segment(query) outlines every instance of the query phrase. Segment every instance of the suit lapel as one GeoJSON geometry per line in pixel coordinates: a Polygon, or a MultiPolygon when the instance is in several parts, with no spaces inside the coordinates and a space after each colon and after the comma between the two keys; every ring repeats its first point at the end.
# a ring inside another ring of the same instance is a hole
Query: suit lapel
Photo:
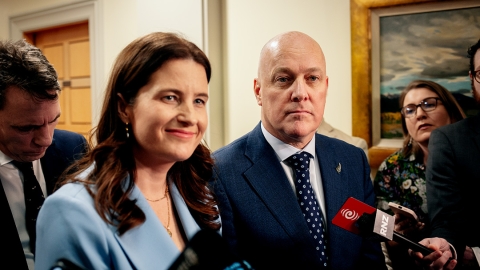
{"type": "Polygon", "coordinates": [[[471,121],[469,122],[470,126],[469,128],[473,131],[470,134],[470,135],[475,143],[477,148],[479,151],[480,153],[480,113],[476,116],[472,117],[471,121]]]}
{"type": "Polygon", "coordinates": [[[28,267],[24,253],[12,213],[5,193],[1,181],[0,182],[0,213],[2,213],[2,226],[4,233],[1,242],[0,246],[2,247],[0,254],[0,261],[4,262],[8,262],[9,265],[14,265],[16,269],[24,270],[28,270],[28,267]]]}
{"type": "Polygon", "coordinates": [[[316,154],[319,164],[324,192],[325,203],[327,207],[326,215],[328,223],[328,226],[332,226],[331,221],[336,214],[337,210],[341,208],[346,199],[343,194],[345,194],[342,179],[342,175],[345,174],[348,168],[342,167],[340,173],[337,171],[337,167],[342,164],[342,161],[337,158],[339,156],[334,152],[336,151],[332,145],[327,144],[322,135],[316,134],[316,144],[315,148],[316,154]]]}
{"type": "MultiPolygon", "coordinates": [[[[114,233],[116,238],[132,265],[133,269],[151,269],[153,265],[156,269],[167,269],[180,254],[180,252],[168,234],[160,221],[138,188],[135,186],[130,196],[131,200],[137,200],[136,203],[145,214],[146,218],[144,223],[128,231],[121,236],[116,232],[116,228],[112,226],[111,228],[114,233]]],[[[188,240],[200,229],[190,214],[186,205],[174,184],[170,184],[170,188],[171,196],[188,240]]]]}
{"type": "Polygon", "coordinates": [[[52,143],[47,149],[44,156],[40,160],[42,167],[42,169],[46,183],[47,191],[48,195],[52,194],[55,187],[57,180],[65,168],[66,170],[66,165],[64,159],[59,155],[58,150],[55,144],[55,135],[52,141],[52,143]]]}
{"type": "Polygon", "coordinates": [[[308,232],[308,228],[303,219],[303,215],[298,204],[295,194],[273,149],[264,138],[259,124],[249,135],[245,154],[253,163],[252,167],[244,173],[246,178],[249,182],[256,193],[278,222],[283,227],[287,234],[291,236],[294,241],[302,242],[303,241],[312,241],[308,232]],[[300,236],[301,232],[306,232],[300,236]]]}
{"type": "Polygon", "coordinates": [[[176,185],[170,182],[169,187],[172,199],[179,218],[179,220],[187,238],[189,240],[201,229],[191,214],[189,209],[186,204],[183,198],[180,194],[176,185]]]}

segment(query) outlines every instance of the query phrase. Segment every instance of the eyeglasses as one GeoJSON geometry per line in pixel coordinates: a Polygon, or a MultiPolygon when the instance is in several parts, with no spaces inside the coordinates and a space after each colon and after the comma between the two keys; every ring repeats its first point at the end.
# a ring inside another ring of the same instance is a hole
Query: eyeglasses
{"type": "Polygon", "coordinates": [[[480,82],[480,70],[475,70],[477,71],[474,71],[472,75],[479,84],[480,82]]]}
{"type": "Polygon", "coordinates": [[[438,100],[440,100],[440,98],[436,97],[431,97],[423,100],[418,104],[417,105],[413,104],[409,104],[401,108],[401,114],[406,118],[410,118],[415,116],[417,111],[417,107],[421,107],[424,112],[427,112],[432,111],[436,109],[438,100]]]}

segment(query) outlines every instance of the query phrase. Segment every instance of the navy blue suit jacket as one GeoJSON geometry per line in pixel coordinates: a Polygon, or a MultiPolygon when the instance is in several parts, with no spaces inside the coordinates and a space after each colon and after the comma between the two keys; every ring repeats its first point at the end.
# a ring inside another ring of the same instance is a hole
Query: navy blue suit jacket
{"type": "MultiPolygon", "coordinates": [[[[86,151],[87,142],[83,136],[79,134],[67,131],[55,129],[52,143],[47,149],[45,155],[40,159],[46,183],[47,191],[48,195],[52,194],[58,179],[65,169],[77,159],[83,155],[86,151]]],[[[1,243],[0,261],[17,269],[24,269],[28,270],[28,268],[23,250],[13,217],[3,187],[0,181],[0,208],[2,219],[3,235],[1,243]]]]}
{"type": "Polygon", "coordinates": [[[444,238],[454,246],[458,254],[463,255],[466,245],[470,247],[480,247],[480,231],[478,227],[478,196],[480,188],[480,113],[449,125],[444,126],[432,131],[428,144],[429,154],[426,169],[427,206],[432,229],[431,236],[444,238]]]}
{"type": "MultiPolygon", "coordinates": [[[[222,234],[234,252],[252,264],[255,269],[320,269],[320,263],[317,257],[313,241],[297,201],[296,196],[273,149],[264,138],[259,123],[253,131],[224,147],[214,152],[216,179],[213,183],[220,210],[222,222],[222,234]]],[[[316,155],[319,161],[325,199],[329,248],[330,269],[386,269],[384,258],[380,244],[371,242],[332,224],[332,220],[345,201],[350,197],[354,197],[373,206],[375,197],[370,177],[370,170],[365,154],[361,149],[339,140],[316,134],[316,155]],[[339,174],[336,169],[340,162],[342,170],[339,174]]]]}

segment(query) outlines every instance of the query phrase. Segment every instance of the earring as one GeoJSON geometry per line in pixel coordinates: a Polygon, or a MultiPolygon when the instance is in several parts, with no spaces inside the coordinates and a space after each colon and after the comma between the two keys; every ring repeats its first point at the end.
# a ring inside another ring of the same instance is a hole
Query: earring
{"type": "Polygon", "coordinates": [[[128,123],[127,121],[125,129],[126,131],[126,136],[128,140],[129,137],[129,132],[128,123]]]}
{"type": "Polygon", "coordinates": [[[407,146],[409,147],[412,146],[413,138],[412,140],[411,136],[407,146]]]}

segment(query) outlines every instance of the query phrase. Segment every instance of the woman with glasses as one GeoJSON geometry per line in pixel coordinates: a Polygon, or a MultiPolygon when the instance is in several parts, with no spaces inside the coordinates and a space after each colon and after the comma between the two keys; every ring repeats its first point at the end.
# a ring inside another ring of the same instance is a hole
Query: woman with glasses
{"type": "MultiPolygon", "coordinates": [[[[425,166],[428,156],[428,144],[431,132],[439,127],[453,123],[465,118],[465,114],[451,93],[442,86],[432,81],[422,80],[414,80],[401,92],[400,101],[404,139],[403,147],[385,159],[380,166],[374,180],[374,187],[377,198],[377,208],[393,215],[393,213],[389,208],[388,203],[392,202],[413,210],[418,218],[418,222],[398,215],[395,216],[395,230],[403,234],[408,238],[414,241],[419,241],[428,235],[428,224],[425,173],[425,166]]],[[[412,260],[408,258],[407,248],[398,245],[392,241],[386,244],[394,269],[409,269],[406,267],[415,267],[412,260]]]]}

